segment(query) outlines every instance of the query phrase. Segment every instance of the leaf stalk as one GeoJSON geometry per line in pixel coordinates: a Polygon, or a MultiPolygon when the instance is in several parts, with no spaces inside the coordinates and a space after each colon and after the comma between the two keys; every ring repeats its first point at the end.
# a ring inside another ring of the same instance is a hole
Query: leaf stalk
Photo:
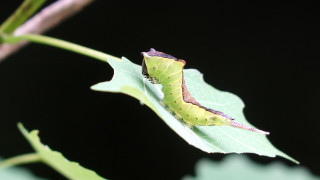
{"type": "Polygon", "coordinates": [[[42,160],[38,154],[36,153],[28,153],[30,154],[17,155],[19,156],[12,157],[8,159],[1,161],[0,162],[0,169],[1,169],[13,166],[25,164],[32,163],[41,162],[42,160]]]}
{"type": "Polygon", "coordinates": [[[111,58],[116,60],[121,61],[121,59],[117,57],[89,48],[73,43],[62,40],[59,39],[46,36],[34,34],[28,34],[19,36],[2,35],[2,39],[5,43],[9,43],[11,44],[16,43],[20,41],[25,40],[35,43],[47,45],[51,46],[70,51],[87,56],[97,59],[104,62],[108,62],[108,58],[109,60],[111,58]]]}

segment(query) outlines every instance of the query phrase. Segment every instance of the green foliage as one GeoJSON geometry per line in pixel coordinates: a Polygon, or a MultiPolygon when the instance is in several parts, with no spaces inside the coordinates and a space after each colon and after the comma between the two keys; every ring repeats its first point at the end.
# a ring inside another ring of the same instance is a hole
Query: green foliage
{"type": "MultiPolygon", "coordinates": [[[[177,120],[160,104],[163,95],[160,90],[161,86],[152,84],[148,82],[144,83],[141,73],[141,66],[132,63],[124,57],[120,62],[118,58],[85,47],[64,41],[48,37],[37,35],[25,35],[17,37],[8,35],[27,20],[46,0],[25,0],[22,4],[0,27],[0,44],[4,42],[9,43],[15,43],[21,40],[28,40],[34,42],[53,46],[71,51],[92,57],[108,63],[114,68],[115,73],[113,79],[109,82],[104,82],[93,86],[92,89],[99,91],[112,92],[119,92],[132,96],[148,106],[171,128],[180,136],[190,144],[200,149],[209,153],[253,153],[270,157],[281,156],[297,163],[297,161],[275,148],[264,135],[231,127],[207,126],[196,126],[192,129],[188,128],[184,123],[177,120]]],[[[205,160],[201,161],[197,166],[197,177],[187,176],[184,180],[228,179],[288,179],[292,180],[305,179],[315,180],[320,178],[312,176],[307,170],[300,168],[290,169],[281,164],[274,163],[266,167],[259,166],[245,159],[232,155],[232,159],[228,158],[221,163],[216,163],[205,160]]],[[[4,162],[2,167],[12,165],[41,161],[55,169],[69,179],[104,179],[92,171],[82,167],[78,163],[69,161],[60,153],[52,150],[41,143],[36,129],[29,133],[20,123],[19,129],[35,150],[35,154],[27,155],[14,158],[4,162]],[[22,157],[31,157],[31,159],[22,161],[22,157]]],[[[196,70],[191,69],[184,71],[186,84],[192,96],[200,103],[205,106],[225,113],[235,118],[237,122],[250,126],[243,114],[244,105],[240,98],[230,93],[220,91],[205,83],[200,72],[196,70]]],[[[19,168],[9,168],[0,171],[0,179],[40,179],[19,168]]]]}
{"type": "Polygon", "coordinates": [[[60,173],[69,179],[84,180],[101,180],[105,179],[96,174],[94,171],[85,168],[79,165],[78,163],[67,160],[61,153],[56,151],[52,151],[49,147],[42,144],[38,136],[38,130],[34,130],[29,133],[23,126],[22,124],[18,124],[19,129],[40,157],[42,161],[59,172],[60,173]]]}
{"type": "Polygon", "coordinates": [[[195,171],[195,176],[193,177],[189,175],[181,179],[184,180],[223,180],[227,179],[238,180],[320,180],[320,177],[315,176],[310,173],[306,168],[300,166],[298,167],[288,167],[282,163],[278,162],[274,162],[268,165],[264,165],[258,164],[252,161],[244,156],[235,155],[231,155],[224,158],[222,162],[217,162],[206,159],[202,159],[196,164],[195,171]]]}
{"type": "Polygon", "coordinates": [[[41,178],[34,175],[26,169],[19,167],[10,167],[12,168],[1,169],[0,172],[0,179],[3,180],[46,180],[43,178],[41,178]]]}
{"type": "MultiPolygon", "coordinates": [[[[179,121],[164,108],[160,103],[162,97],[162,93],[160,89],[160,85],[155,85],[148,82],[144,85],[143,78],[141,71],[141,66],[134,64],[125,58],[120,62],[109,57],[108,63],[114,68],[114,76],[111,81],[103,82],[96,85],[92,86],[93,90],[108,92],[120,92],[136,98],[148,106],[158,114],[165,122],[172,129],[185,140],[190,144],[200,149],[209,153],[254,153],[270,157],[281,156],[295,162],[298,162],[277,149],[269,142],[265,135],[231,127],[221,126],[196,126],[192,129],[188,128],[184,123],[179,121]]],[[[200,103],[206,107],[221,111],[235,118],[237,122],[251,126],[244,117],[243,110],[244,105],[240,98],[233,94],[227,92],[223,92],[216,89],[204,82],[201,73],[194,69],[184,70],[186,84],[192,96],[200,103]]]]}

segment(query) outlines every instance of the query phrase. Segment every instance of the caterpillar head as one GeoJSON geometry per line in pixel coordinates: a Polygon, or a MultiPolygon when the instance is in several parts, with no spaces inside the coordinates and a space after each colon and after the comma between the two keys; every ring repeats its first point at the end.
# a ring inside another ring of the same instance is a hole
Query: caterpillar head
{"type": "Polygon", "coordinates": [[[157,84],[156,79],[155,79],[149,75],[148,70],[148,66],[147,68],[146,61],[148,61],[150,59],[161,61],[168,59],[181,62],[183,63],[183,67],[186,64],[184,60],[178,59],[168,54],[158,51],[154,50],[156,49],[151,48],[148,52],[142,52],[141,54],[143,55],[142,68],[142,74],[152,82],[157,84]],[[154,57],[156,58],[153,58],[154,57]]]}

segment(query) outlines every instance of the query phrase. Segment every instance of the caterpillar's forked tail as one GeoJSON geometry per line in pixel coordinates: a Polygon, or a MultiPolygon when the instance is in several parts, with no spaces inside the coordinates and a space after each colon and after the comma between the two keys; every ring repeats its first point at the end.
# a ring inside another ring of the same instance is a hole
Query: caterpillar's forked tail
{"type": "Polygon", "coordinates": [[[235,122],[237,121],[231,120],[230,123],[231,126],[234,127],[235,127],[251,131],[259,133],[266,135],[268,135],[271,133],[264,131],[251,127],[235,122]]]}

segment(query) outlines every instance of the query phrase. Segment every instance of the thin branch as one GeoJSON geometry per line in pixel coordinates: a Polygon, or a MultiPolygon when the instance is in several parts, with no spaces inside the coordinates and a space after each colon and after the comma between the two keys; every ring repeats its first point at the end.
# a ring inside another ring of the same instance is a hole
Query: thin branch
{"type": "MultiPolygon", "coordinates": [[[[55,2],[38,13],[25,23],[17,29],[15,31],[13,34],[15,36],[26,34],[41,34],[52,28],[56,26],[64,20],[83,9],[83,8],[95,0],[60,0],[55,2]]],[[[21,48],[27,44],[27,42],[23,41],[16,44],[9,45],[5,43],[0,46],[0,62],[7,57],[21,48]]]]}

